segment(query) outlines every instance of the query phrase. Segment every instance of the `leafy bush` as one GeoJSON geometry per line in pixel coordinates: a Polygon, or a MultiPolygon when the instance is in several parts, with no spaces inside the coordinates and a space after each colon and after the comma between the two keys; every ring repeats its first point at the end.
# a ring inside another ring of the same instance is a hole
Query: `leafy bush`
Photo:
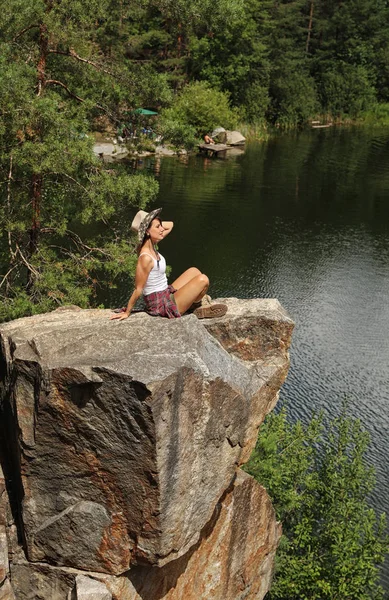
{"type": "Polygon", "coordinates": [[[221,126],[227,129],[231,129],[235,128],[238,121],[238,114],[236,110],[230,106],[228,94],[212,88],[205,82],[194,82],[185,87],[177,97],[173,107],[162,112],[162,126],[168,128],[166,123],[175,123],[181,127],[189,127],[193,128],[194,134],[202,137],[206,132],[210,132],[216,127],[221,126]]]}
{"type": "Polygon", "coordinates": [[[322,417],[314,417],[307,427],[298,422],[294,426],[287,422],[285,409],[278,415],[270,414],[261,430],[255,450],[245,469],[267,488],[283,526],[283,536],[278,550],[274,583],[267,598],[271,600],[323,600],[328,599],[377,600],[383,597],[383,591],[379,584],[379,568],[388,550],[388,538],[385,532],[385,517],[378,518],[368,504],[367,499],[375,484],[374,471],[364,462],[370,436],[362,429],[360,422],[346,417],[345,413],[333,421],[325,438],[322,417]]]}
{"type": "Polygon", "coordinates": [[[268,87],[263,85],[258,81],[254,81],[246,90],[244,101],[244,115],[246,120],[251,123],[259,122],[263,120],[268,109],[270,100],[269,96],[268,87]]]}
{"type": "Polygon", "coordinates": [[[283,127],[294,126],[301,124],[309,120],[316,112],[318,108],[318,103],[315,82],[305,71],[291,68],[277,72],[271,79],[269,94],[271,99],[267,116],[270,121],[278,124],[283,127]]]}
{"type": "Polygon", "coordinates": [[[369,75],[366,69],[362,66],[338,62],[334,68],[325,72],[321,78],[321,102],[325,111],[335,115],[339,115],[346,114],[352,117],[358,116],[363,110],[367,110],[376,102],[375,91],[369,79],[369,75]]]}
{"type": "Polygon", "coordinates": [[[160,121],[159,127],[159,131],[164,141],[168,141],[177,148],[184,148],[188,150],[192,150],[198,141],[196,137],[196,131],[194,127],[188,124],[175,120],[175,116],[171,109],[165,111],[163,116],[160,121]]]}

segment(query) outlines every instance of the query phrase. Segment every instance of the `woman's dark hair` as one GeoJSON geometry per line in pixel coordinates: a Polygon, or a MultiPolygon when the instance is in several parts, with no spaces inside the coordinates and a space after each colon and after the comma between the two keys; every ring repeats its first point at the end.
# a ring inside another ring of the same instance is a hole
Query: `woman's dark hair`
{"type": "Polygon", "coordinates": [[[157,215],[151,222],[145,233],[141,242],[137,245],[136,250],[136,254],[139,256],[140,253],[142,248],[146,241],[148,236],[147,235],[148,230],[154,220],[158,220],[161,225],[162,223],[162,221],[157,215]]]}

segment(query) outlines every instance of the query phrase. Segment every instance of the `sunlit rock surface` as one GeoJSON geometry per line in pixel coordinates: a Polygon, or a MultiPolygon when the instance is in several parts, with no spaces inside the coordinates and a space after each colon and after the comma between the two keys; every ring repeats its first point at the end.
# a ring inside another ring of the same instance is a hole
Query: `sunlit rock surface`
{"type": "Polygon", "coordinates": [[[139,313],[122,322],[109,321],[109,310],[61,310],[8,323],[0,327],[2,351],[2,462],[9,481],[12,514],[19,534],[18,545],[2,568],[1,515],[0,520],[0,579],[10,581],[18,599],[24,600],[35,586],[40,598],[82,600],[87,580],[75,578],[89,577],[104,584],[101,593],[121,600],[142,598],[146,600],[192,598],[217,599],[263,598],[269,586],[279,531],[267,493],[252,479],[237,469],[247,460],[255,444],[259,425],[277,401],[277,395],[288,370],[288,351],[293,323],[276,300],[226,300],[230,311],[222,318],[199,322],[193,314],[173,321],[139,313]]]}

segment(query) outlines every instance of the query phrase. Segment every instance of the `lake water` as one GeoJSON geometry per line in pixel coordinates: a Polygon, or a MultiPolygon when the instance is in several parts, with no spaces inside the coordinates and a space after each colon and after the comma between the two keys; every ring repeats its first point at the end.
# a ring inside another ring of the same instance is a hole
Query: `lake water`
{"type": "MultiPolygon", "coordinates": [[[[280,398],[288,400],[289,414],[306,422],[314,412],[323,409],[329,419],[339,415],[343,399],[348,398],[350,415],[359,418],[371,435],[371,445],[368,458],[377,471],[377,489],[372,501],[377,509],[389,513],[389,447],[388,443],[389,401],[389,129],[335,128],[279,136],[266,143],[248,145],[244,154],[229,156],[224,160],[203,158],[147,160],[139,166],[154,171],[160,180],[160,194],[155,206],[163,206],[163,218],[175,220],[176,227],[160,248],[172,267],[172,279],[189,266],[196,265],[211,278],[211,296],[277,297],[296,322],[291,349],[291,368],[280,398]]],[[[122,290],[120,300],[128,299],[128,292],[122,290]]],[[[389,577],[385,576],[385,587],[389,590],[389,577]]]]}

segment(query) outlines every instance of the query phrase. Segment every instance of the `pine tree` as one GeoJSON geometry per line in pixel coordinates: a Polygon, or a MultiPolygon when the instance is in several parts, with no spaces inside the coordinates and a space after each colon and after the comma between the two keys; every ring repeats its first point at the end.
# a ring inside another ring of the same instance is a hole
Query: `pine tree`
{"type": "Polygon", "coordinates": [[[117,106],[139,93],[130,70],[102,52],[99,37],[110,4],[109,0],[82,2],[71,0],[10,0],[3,8],[0,55],[0,76],[2,83],[0,91],[0,162],[2,203],[0,217],[2,227],[0,296],[0,319],[7,319],[48,309],[68,302],[86,306],[92,302],[99,282],[105,272],[111,282],[120,272],[130,272],[134,265],[133,247],[128,240],[128,218],[123,219],[129,210],[142,207],[156,195],[157,187],[155,181],[143,176],[129,176],[119,168],[109,168],[93,155],[91,138],[86,135],[96,117],[104,115],[108,123],[115,125],[117,106]],[[81,223],[92,226],[88,239],[82,239],[77,232],[81,223]]]}
{"type": "Polygon", "coordinates": [[[241,105],[245,106],[245,117],[250,120],[259,120],[263,117],[268,105],[268,91],[269,68],[268,51],[266,40],[271,27],[269,11],[270,1],[247,0],[245,10],[220,30],[210,32],[204,36],[192,36],[190,47],[189,72],[191,77],[208,81],[214,87],[229,93],[233,104],[237,106],[241,105]]]}
{"type": "Polygon", "coordinates": [[[347,2],[339,2],[339,0],[316,0],[309,50],[311,57],[311,73],[317,82],[323,109],[335,115],[340,114],[358,115],[361,111],[371,108],[378,98],[385,101],[388,97],[388,77],[387,58],[389,51],[388,27],[389,23],[389,8],[384,0],[351,0],[347,2]]]}

